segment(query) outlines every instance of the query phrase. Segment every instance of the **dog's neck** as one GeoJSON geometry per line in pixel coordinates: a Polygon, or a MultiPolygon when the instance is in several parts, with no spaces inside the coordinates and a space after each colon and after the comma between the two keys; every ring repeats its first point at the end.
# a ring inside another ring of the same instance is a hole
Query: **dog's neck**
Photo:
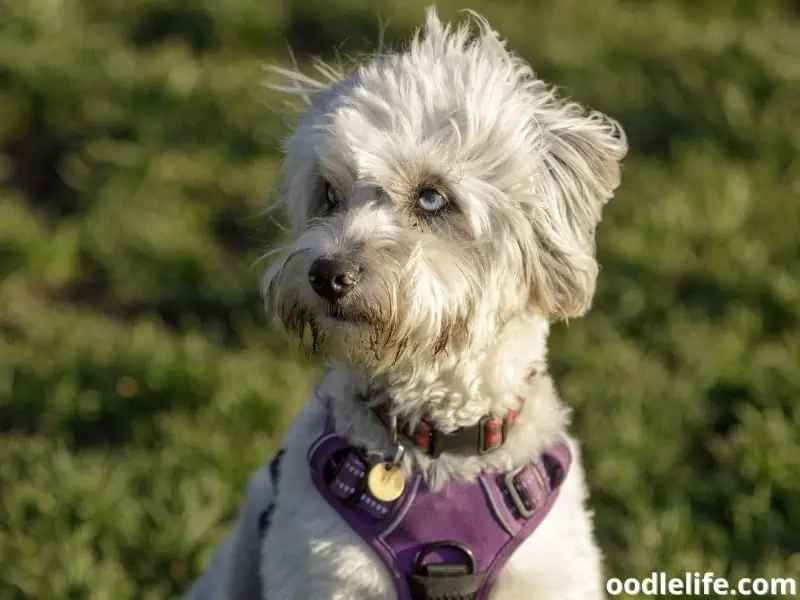
{"type": "Polygon", "coordinates": [[[431,485],[440,485],[451,479],[471,478],[483,471],[492,470],[505,471],[535,459],[548,444],[565,431],[568,419],[567,412],[557,395],[546,369],[547,321],[537,315],[523,315],[508,322],[489,343],[456,356],[419,356],[419,362],[408,368],[377,378],[346,365],[333,365],[319,392],[332,397],[337,431],[356,445],[365,447],[369,452],[390,452],[390,432],[373,411],[374,405],[388,402],[393,413],[413,426],[423,420],[444,434],[474,425],[485,416],[502,416],[512,410],[521,409],[502,447],[485,454],[445,454],[433,459],[411,444],[406,444],[406,468],[420,467],[431,485]]]}

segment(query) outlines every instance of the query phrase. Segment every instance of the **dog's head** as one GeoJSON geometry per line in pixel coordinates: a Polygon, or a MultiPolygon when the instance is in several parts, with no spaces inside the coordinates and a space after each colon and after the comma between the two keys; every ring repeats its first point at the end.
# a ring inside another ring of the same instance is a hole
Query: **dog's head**
{"type": "Polygon", "coordinates": [[[376,56],[346,77],[331,73],[331,83],[323,85],[290,71],[295,93],[313,92],[301,121],[286,143],[281,200],[291,218],[294,240],[268,271],[263,285],[286,329],[301,334],[310,327],[316,348],[326,356],[372,370],[385,369],[403,362],[431,362],[440,353],[457,354],[467,346],[485,344],[510,317],[533,311],[552,321],[582,315],[591,304],[598,270],[593,236],[604,206],[620,183],[619,163],[628,150],[625,137],[617,122],[558,97],[523,60],[512,54],[485,21],[476,16],[477,26],[449,27],[430,10],[425,27],[404,52],[376,56]]]}

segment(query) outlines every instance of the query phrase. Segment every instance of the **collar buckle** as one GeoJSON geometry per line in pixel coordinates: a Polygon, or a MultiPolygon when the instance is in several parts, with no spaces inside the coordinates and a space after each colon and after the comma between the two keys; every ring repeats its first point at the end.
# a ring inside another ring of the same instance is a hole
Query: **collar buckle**
{"type": "Polygon", "coordinates": [[[483,455],[491,452],[501,447],[505,442],[508,436],[509,419],[504,417],[497,417],[485,416],[479,421],[478,442],[478,454],[483,455]]]}
{"type": "Polygon", "coordinates": [[[443,450],[442,445],[442,436],[438,430],[431,428],[429,435],[429,443],[428,452],[427,452],[430,457],[435,459],[440,457],[443,450]]]}

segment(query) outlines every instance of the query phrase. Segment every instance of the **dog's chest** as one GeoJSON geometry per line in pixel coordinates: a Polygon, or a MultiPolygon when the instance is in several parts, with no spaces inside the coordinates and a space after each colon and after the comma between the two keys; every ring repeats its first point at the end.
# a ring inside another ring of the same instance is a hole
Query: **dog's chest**
{"type": "MultiPolygon", "coordinates": [[[[288,450],[283,459],[278,496],[262,545],[261,577],[264,600],[397,600],[395,582],[386,565],[319,494],[311,481],[305,453],[288,450]]],[[[493,600],[509,597],[518,600],[519,589],[530,590],[542,576],[528,571],[535,565],[550,565],[546,570],[556,572],[547,556],[554,548],[550,534],[543,531],[545,539],[530,539],[512,555],[507,566],[498,576],[496,588],[489,597],[493,600]]],[[[552,530],[555,523],[550,523],[545,529],[552,530]]],[[[547,599],[553,597],[544,593],[541,597],[547,599]]],[[[561,514],[554,519],[561,522],[561,514]]]]}
{"type": "MultiPolygon", "coordinates": [[[[384,563],[334,510],[317,491],[311,481],[306,453],[301,451],[302,443],[287,451],[283,459],[277,497],[270,524],[262,544],[262,579],[266,600],[332,600],[358,598],[369,600],[395,600],[396,594],[393,579],[384,563]]],[[[308,437],[306,448],[314,441],[313,435],[308,437]]]]}
{"type": "MultiPolygon", "coordinates": [[[[313,469],[318,450],[332,434],[321,435],[326,429],[315,425],[311,427],[297,427],[285,441],[276,492],[269,522],[262,541],[261,577],[265,600],[331,600],[355,598],[366,600],[398,600],[397,582],[381,557],[365,540],[376,540],[374,536],[364,537],[352,529],[354,524],[340,514],[341,506],[335,508],[319,489],[319,472],[313,469]]],[[[476,486],[477,496],[464,503],[470,492],[469,485],[462,491],[457,483],[449,492],[420,498],[416,508],[396,511],[403,521],[390,514],[387,518],[393,527],[402,522],[396,531],[417,532],[406,539],[415,544],[431,542],[425,536],[434,535],[435,539],[465,539],[469,548],[480,548],[487,533],[499,528],[493,519],[471,519],[469,515],[480,515],[479,507],[491,504],[495,512],[503,500],[499,496],[487,504],[482,494],[489,488],[476,486]],[[459,505],[463,509],[460,518],[450,519],[452,513],[458,516],[459,505]],[[439,530],[444,521],[453,521],[443,531],[439,530]],[[493,527],[480,527],[491,522],[493,527]]],[[[533,538],[522,538],[523,544],[513,551],[508,566],[497,573],[497,592],[480,597],[487,598],[515,597],[499,591],[508,587],[509,571],[529,571],[529,565],[523,566],[515,557],[525,556],[528,563],[533,538]]],[[[486,565],[494,563],[493,553],[476,562],[486,565]]],[[[383,530],[379,537],[385,541],[395,535],[383,530]]],[[[510,513],[505,512],[506,519],[499,519],[507,525],[510,513]]]]}

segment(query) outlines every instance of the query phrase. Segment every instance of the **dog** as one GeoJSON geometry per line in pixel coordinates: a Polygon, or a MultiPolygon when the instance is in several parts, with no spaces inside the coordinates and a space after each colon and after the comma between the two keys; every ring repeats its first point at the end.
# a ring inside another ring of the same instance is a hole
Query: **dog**
{"type": "Polygon", "coordinates": [[[264,296],[285,330],[309,342],[328,365],[328,372],[282,442],[276,459],[253,474],[235,527],[189,593],[189,599],[296,600],[487,598],[494,600],[588,600],[605,597],[601,553],[596,542],[578,445],[568,433],[569,413],[547,372],[547,340],[550,324],[584,315],[591,306],[598,274],[594,237],[604,207],[618,188],[628,144],[619,122],[564,98],[511,51],[486,20],[473,12],[464,24],[444,24],[431,7],[425,23],[404,50],[373,55],[347,74],[319,62],[319,79],[294,70],[274,69],[286,82],[274,87],[304,101],[299,123],[286,141],[279,200],[291,220],[292,242],[279,250],[264,278],[264,296]],[[410,563],[412,541],[388,556],[351,514],[365,497],[364,510],[394,517],[391,526],[374,535],[384,541],[410,518],[416,536],[448,535],[424,550],[440,556],[434,566],[417,564],[413,573],[401,573],[400,563],[410,563]],[[522,537],[484,560],[470,543],[512,533],[536,521],[522,537]],[[532,464],[528,503],[505,484],[532,464]],[[315,453],[331,442],[346,453],[315,467],[315,453]],[[416,495],[417,508],[390,509],[396,494],[416,495]],[[350,503],[325,491],[334,477],[350,503]],[[544,467],[541,459],[560,444],[562,450],[544,467]]]}

